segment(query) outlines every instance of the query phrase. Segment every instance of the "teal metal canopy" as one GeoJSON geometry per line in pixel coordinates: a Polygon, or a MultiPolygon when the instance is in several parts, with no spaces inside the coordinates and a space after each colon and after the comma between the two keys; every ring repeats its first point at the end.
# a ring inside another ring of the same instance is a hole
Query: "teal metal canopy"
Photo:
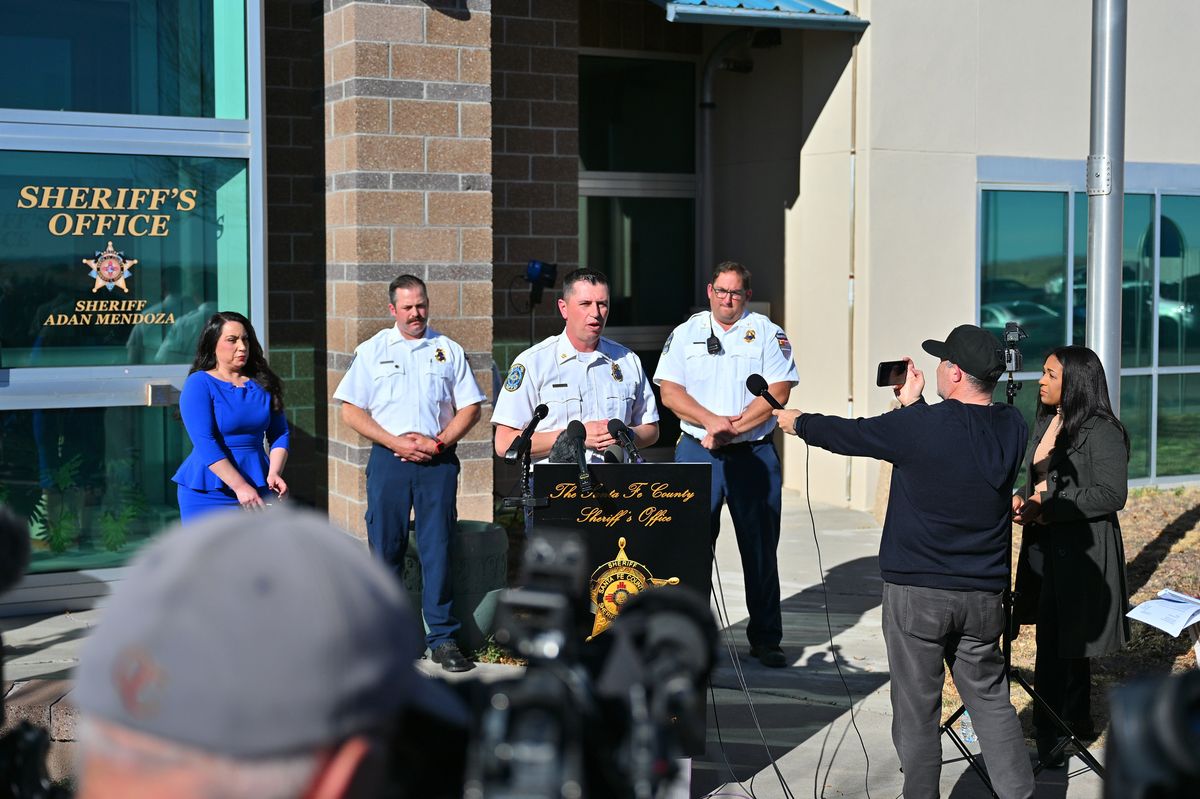
{"type": "Polygon", "coordinates": [[[869,22],[826,0],[650,0],[666,9],[667,21],[709,24],[740,25],[759,27],[818,29],[858,32],[865,30],[869,22]]]}

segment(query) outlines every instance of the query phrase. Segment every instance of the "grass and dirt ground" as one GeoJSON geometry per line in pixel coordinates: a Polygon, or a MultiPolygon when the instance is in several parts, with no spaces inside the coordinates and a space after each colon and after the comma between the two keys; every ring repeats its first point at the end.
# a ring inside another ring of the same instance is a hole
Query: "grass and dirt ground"
{"type": "MultiPolygon", "coordinates": [[[[1200,595],[1200,487],[1183,487],[1171,489],[1132,489],[1125,508],[1119,515],[1127,561],[1127,575],[1130,607],[1152,598],[1164,587],[1195,596],[1200,595]]],[[[1197,666],[1190,637],[1185,632],[1180,638],[1172,638],[1157,629],[1132,620],[1132,638],[1128,646],[1119,652],[1092,660],[1092,714],[1103,743],[1109,720],[1108,694],[1113,687],[1137,677],[1181,672],[1197,666]]],[[[1012,644],[1012,664],[1032,684],[1035,652],[1033,628],[1027,626],[1012,644]]],[[[1032,700],[1015,685],[1011,696],[1027,735],[1032,741],[1032,700]]],[[[961,703],[950,679],[942,695],[944,716],[948,716],[961,703]]],[[[1020,542],[1020,527],[1014,529],[1014,561],[1020,542]]]]}

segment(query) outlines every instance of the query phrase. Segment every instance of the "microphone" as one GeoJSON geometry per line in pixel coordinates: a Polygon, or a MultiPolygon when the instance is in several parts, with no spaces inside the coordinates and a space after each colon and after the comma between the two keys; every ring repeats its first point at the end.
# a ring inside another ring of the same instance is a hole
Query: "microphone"
{"type": "Polygon", "coordinates": [[[777,410],[784,410],[784,406],[780,404],[776,398],[769,393],[767,381],[760,375],[756,373],[747,377],[746,382],[747,389],[755,396],[760,397],[766,400],[770,406],[777,410]]]}
{"type": "Polygon", "coordinates": [[[531,420],[519,436],[513,442],[505,453],[504,460],[508,463],[515,463],[523,454],[529,450],[532,436],[539,422],[548,415],[548,407],[544,404],[539,404],[534,410],[531,420]]]}
{"type": "Polygon", "coordinates": [[[617,444],[613,444],[606,448],[603,453],[604,462],[611,464],[625,463],[626,459],[626,452],[617,444]]]}
{"type": "Polygon", "coordinates": [[[620,420],[613,418],[608,421],[607,426],[609,434],[615,438],[628,457],[622,460],[632,463],[645,463],[637,447],[631,430],[620,420]]]}
{"type": "Polygon", "coordinates": [[[571,442],[578,468],[578,484],[581,492],[590,492],[593,486],[587,464],[585,441],[586,437],[586,429],[582,423],[577,420],[571,420],[566,429],[567,438],[571,442]]]}

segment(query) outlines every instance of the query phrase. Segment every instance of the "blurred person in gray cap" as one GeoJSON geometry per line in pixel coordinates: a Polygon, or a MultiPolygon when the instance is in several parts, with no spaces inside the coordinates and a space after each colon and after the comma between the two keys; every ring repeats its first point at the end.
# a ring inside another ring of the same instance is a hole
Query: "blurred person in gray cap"
{"type": "Polygon", "coordinates": [[[882,626],[892,680],[892,736],[904,775],[905,798],[938,798],[942,751],[940,739],[941,699],[946,664],[974,723],[995,793],[1002,799],[1029,799],[1034,793],[1034,778],[1020,723],[1010,700],[1004,656],[999,643],[1004,625],[1003,597],[1009,581],[1012,492],[1028,438],[1028,426],[1015,406],[993,403],[993,393],[1004,366],[1001,343],[993,334],[973,325],[959,325],[943,341],[925,340],[922,349],[940,360],[935,374],[940,403],[927,404],[922,397],[926,379],[908,357],[906,382],[895,391],[903,408],[868,419],[848,419],[790,410],[775,411],[781,430],[837,454],[872,457],[892,463],[893,469],[879,555],[883,581],[882,626]]]}
{"type": "Polygon", "coordinates": [[[72,698],[80,713],[78,798],[90,799],[154,797],[275,799],[377,796],[385,782],[386,748],[402,712],[415,710],[456,724],[466,724],[465,709],[448,689],[413,670],[423,647],[422,632],[397,580],[350,538],[313,513],[274,507],[248,530],[243,518],[217,515],[163,535],[137,558],[126,580],[119,583],[83,649],[72,698]]]}

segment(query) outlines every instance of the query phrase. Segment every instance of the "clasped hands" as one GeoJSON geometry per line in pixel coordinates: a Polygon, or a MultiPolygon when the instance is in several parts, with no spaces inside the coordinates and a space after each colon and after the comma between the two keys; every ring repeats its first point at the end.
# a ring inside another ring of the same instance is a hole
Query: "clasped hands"
{"type": "Polygon", "coordinates": [[[396,437],[390,448],[395,456],[406,462],[423,463],[429,462],[432,458],[440,452],[439,443],[436,439],[414,432],[409,432],[396,437]]]}
{"type": "Polygon", "coordinates": [[[713,414],[706,421],[704,425],[706,433],[700,444],[706,449],[711,450],[717,449],[730,443],[741,431],[737,429],[737,424],[742,420],[742,414],[731,416],[721,416],[713,414]]]}
{"type": "Polygon", "coordinates": [[[1041,517],[1043,508],[1040,495],[1034,493],[1027,500],[1016,494],[1012,498],[1012,504],[1013,522],[1020,525],[1043,524],[1041,517]]]}

